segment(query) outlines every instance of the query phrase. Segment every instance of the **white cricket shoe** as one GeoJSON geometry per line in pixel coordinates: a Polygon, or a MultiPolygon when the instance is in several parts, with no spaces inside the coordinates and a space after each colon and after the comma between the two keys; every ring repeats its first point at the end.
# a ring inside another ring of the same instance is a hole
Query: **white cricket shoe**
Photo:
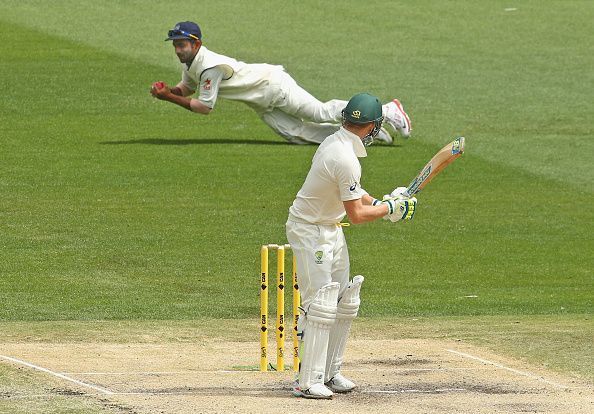
{"type": "Polygon", "coordinates": [[[373,139],[387,144],[391,144],[393,143],[393,139],[389,133],[386,129],[382,127],[379,132],[377,136],[373,139]]]}
{"type": "Polygon", "coordinates": [[[401,134],[404,138],[408,138],[411,135],[412,127],[410,119],[404,110],[399,100],[395,98],[393,101],[386,104],[383,107],[385,111],[384,114],[385,117],[384,122],[386,122],[393,128],[401,134]]]}
{"type": "Polygon", "coordinates": [[[317,383],[312,385],[309,389],[305,390],[301,389],[297,383],[293,389],[293,395],[296,397],[300,397],[310,399],[332,399],[334,393],[323,384],[317,383]]]}
{"type": "Polygon", "coordinates": [[[356,384],[351,381],[342,375],[343,374],[338,373],[331,379],[327,382],[325,384],[328,388],[334,392],[339,393],[347,393],[351,391],[356,388],[356,384]]]}

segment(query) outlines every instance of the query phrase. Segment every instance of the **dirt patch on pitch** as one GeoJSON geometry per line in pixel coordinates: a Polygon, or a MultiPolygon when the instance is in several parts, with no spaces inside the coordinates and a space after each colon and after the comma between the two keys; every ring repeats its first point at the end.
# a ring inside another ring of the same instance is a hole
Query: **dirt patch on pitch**
{"type": "MultiPolygon", "coordinates": [[[[261,373],[256,371],[259,347],[257,343],[213,341],[198,343],[125,344],[95,343],[56,344],[30,343],[2,344],[2,354],[43,368],[72,380],[61,378],[63,385],[50,391],[66,396],[97,399],[106,408],[119,412],[142,413],[299,413],[307,412],[327,413],[408,413],[413,412],[436,413],[454,412],[483,413],[535,412],[544,413],[591,413],[594,407],[592,386],[555,374],[539,370],[474,347],[442,341],[418,340],[359,340],[350,341],[343,373],[358,383],[359,389],[353,393],[336,396],[332,401],[314,401],[293,398],[290,392],[294,375],[291,371],[261,373]]],[[[52,375],[47,372],[39,372],[39,379],[52,375]]]]}

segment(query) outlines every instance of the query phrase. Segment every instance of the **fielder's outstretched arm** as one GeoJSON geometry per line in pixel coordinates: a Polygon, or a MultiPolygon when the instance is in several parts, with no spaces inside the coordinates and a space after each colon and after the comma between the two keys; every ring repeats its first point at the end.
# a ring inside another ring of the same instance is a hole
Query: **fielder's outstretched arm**
{"type": "Polygon", "coordinates": [[[197,99],[189,98],[183,95],[188,91],[183,90],[179,85],[171,89],[163,82],[155,82],[151,89],[151,93],[155,98],[173,103],[193,112],[200,113],[206,115],[210,113],[212,109],[201,102],[197,99]]]}

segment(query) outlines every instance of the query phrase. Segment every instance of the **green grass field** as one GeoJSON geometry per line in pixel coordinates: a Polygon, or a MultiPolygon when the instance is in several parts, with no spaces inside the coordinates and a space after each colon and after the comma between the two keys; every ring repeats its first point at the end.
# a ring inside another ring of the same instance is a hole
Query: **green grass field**
{"type": "MultiPolygon", "coordinates": [[[[361,315],[372,319],[488,317],[545,317],[549,327],[579,320],[580,335],[554,337],[577,346],[575,359],[592,358],[591,343],[594,282],[594,175],[591,170],[594,153],[594,49],[592,45],[594,4],[586,1],[458,1],[299,3],[258,2],[258,6],[225,1],[208,1],[189,7],[187,2],[56,1],[4,0],[0,5],[1,136],[0,189],[0,325],[40,321],[258,319],[259,244],[283,241],[287,209],[304,178],[316,146],[287,146],[243,104],[219,101],[213,114],[205,118],[151,98],[148,91],[152,81],[179,82],[179,67],[171,46],[162,40],[175,21],[190,19],[200,22],[207,47],[245,61],[283,64],[299,83],[322,100],[348,97],[366,90],[386,101],[398,96],[413,119],[414,137],[391,146],[375,146],[363,162],[363,187],[377,197],[407,183],[440,147],[460,134],[467,137],[467,152],[419,195],[419,209],[413,222],[395,225],[384,221],[347,228],[353,273],[366,274],[361,315]]],[[[553,359],[559,347],[537,331],[532,333],[537,360],[553,359]]],[[[592,365],[576,370],[591,378],[592,365]]],[[[527,356],[518,344],[516,355],[527,356]]]]}

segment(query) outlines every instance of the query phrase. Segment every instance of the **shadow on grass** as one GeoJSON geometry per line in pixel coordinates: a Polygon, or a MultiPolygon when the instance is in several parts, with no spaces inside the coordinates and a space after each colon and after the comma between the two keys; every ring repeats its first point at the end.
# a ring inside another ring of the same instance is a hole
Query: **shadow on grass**
{"type": "Polygon", "coordinates": [[[115,141],[105,141],[98,143],[102,145],[129,145],[133,144],[150,145],[174,145],[181,146],[186,145],[235,144],[266,145],[292,145],[285,141],[252,140],[248,139],[231,139],[227,138],[213,139],[209,138],[205,139],[176,139],[154,138],[146,138],[144,139],[125,140],[115,141]]]}

